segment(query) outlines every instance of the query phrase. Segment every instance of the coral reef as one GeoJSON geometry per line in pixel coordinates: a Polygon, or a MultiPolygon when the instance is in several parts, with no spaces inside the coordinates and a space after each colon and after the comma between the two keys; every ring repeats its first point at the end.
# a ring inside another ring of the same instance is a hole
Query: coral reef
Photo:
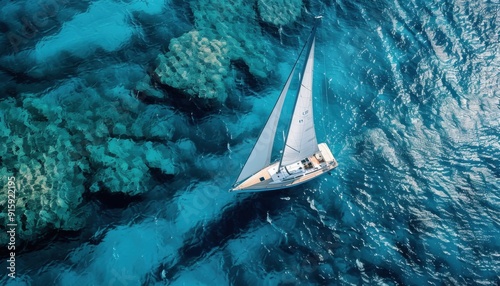
{"type": "Polygon", "coordinates": [[[186,92],[189,94],[195,94],[202,98],[218,98],[223,101],[227,96],[227,80],[222,80],[228,78],[229,60],[226,42],[204,37],[197,31],[191,31],[178,38],[171,40],[168,54],[158,56],[159,66],[156,71],[162,82],[168,85],[186,92]]]}
{"type": "MultiPolygon", "coordinates": [[[[32,241],[40,238],[50,230],[78,230],[85,225],[90,206],[83,198],[85,192],[108,191],[136,195],[146,192],[158,184],[149,172],[154,168],[165,174],[175,174],[184,163],[173,159],[177,151],[184,153],[191,148],[181,139],[178,147],[173,139],[176,123],[179,127],[182,122],[172,110],[164,106],[144,104],[137,99],[132,91],[122,86],[111,88],[104,86],[91,87],[82,79],[64,80],[60,85],[41,94],[25,93],[18,97],[0,101],[0,140],[5,143],[0,146],[0,160],[3,166],[0,170],[1,177],[15,176],[19,191],[16,201],[16,221],[21,230],[18,237],[22,241],[32,241]]],[[[0,208],[6,208],[7,192],[0,192],[0,208]]],[[[6,220],[6,212],[0,212],[0,220],[6,220]]],[[[5,243],[6,236],[1,236],[0,243],[5,243]]]]}
{"type": "Polygon", "coordinates": [[[246,64],[250,73],[257,78],[266,78],[272,69],[271,64],[275,56],[270,45],[263,36],[257,21],[257,15],[252,6],[241,0],[233,0],[225,2],[213,0],[201,0],[190,3],[195,19],[195,29],[171,41],[168,52],[164,55],[158,55],[158,67],[155,72],[163,83],[181,90],[193,97],[208,98],[215,98],[221,101],[225,100],[230,89],[234,85],[234,80],[230,65],[231,61],[240,60],[246,64]]]}
{"type": "Polygon", "coordinates": [[[149,168],[157,168],[166,174],[175,174],[175,167],[172,160],[173,155],[169,149],[162,145],[149,142],[139,144],[129,139],[121,139],[113,138],[107,142],[107,146],[97,146],[91,145],[87,147],[93,167],[98,170],[93,177],[90,189],[93,192],[99,191],[102,187],[112,192],[120,192],[132,195],[137,195],[151,188],[153,183],[149,172],[149,168]]]}
{"type": "Polygon", "coordinates": [[[289,1],[281,0],[258,0],[258,8],[259,14],[262,20],[277,26],[282,25],[286,25],[296,20],[296,18],[300,15],[302,8],[302,0],[293,0],[289,1]]]}
{"type": "MultiPolygon", "coordinates": [[[[33,121],[33,115],[23,108],[16,106],[16,101],[11,98],[0,103],[0,108],[3,112],[0,127],[0,137],[3,143],[1,153],[4,166],[0,170],[0,177],[15,176],[17,188],[16,199],[16,223],[21,230],[17,234],[20,240],[29,241],[37,239],[49,229],[70,230],[77,230],[85,224],[87,206],[82,204],[82,196],[85,190],[83,186],[85,179],[84,174],[89,168],[88,161],[80,156],[78,150],[71,144],[71,136],[66,130],[46,121],[33,121]]],[[[0,192],[0,207],[6,210],[7,192],[0,192]]],[[[0,212],[0,220],[6,221],[7,212],[0,212]]],[[[1,236],[0,243],[5,243],[6,237],[1,236]]]]}
{"type": "MultiPolygon", "coordinates": [[[[97,191],[102,188],[114,192],[121,192],[133,195],[139,194],[147,190],[150,182],[149,168],[160,168],[164,173],[171,174],[175,173],[173,165],[170,161],[171,151],[162,149],[162,144],[158,143],[154,145],[149,140],[156,140],[166,142],[172,138],[174,130],[171,120],[175,114],[168,108],[156,105],[144,105],[128,90],[123,87],[119,86],[103,92],[86,86],[80,81],[73,81],[39,99],[33,97],[31,107],[35,108],[52,122],[61,122],[74,136],[70,139],[74,142],[85,142],[84,144],[78,143],[79,151],[86,156],[92,169],[96,170],[91,177],[91,191],[97,191]],[[64,112],[53,112],[58,109],[48,108],[51,101],[57,101],[64,108],[64,112]],[[154,148],[163,151],[161,157],[150,155],[154,148]],[[80,93],[86,97],[86,101],[82,101],[73,95],[80,93]]],[[[27,98],[27,107],[31,101],[27,98]]]]}
{"type": "Polygon", "coordinates": [[[231,60],[241,59],[248,65],[250,73],[257,77],[263,78],[267,76],[272,69],[272,64],[275,56],[272,52],[272,46],[267,42],[262,33],[257,21],[257,16],[253,6],[246,1],[240,0],[221,1],[213,0],[200,0],[192,2],[191,6],[195,17],[195,28],[201,32],[209,38],[217,39],[222,38],[227,42],[227,46],[231,60]]]}

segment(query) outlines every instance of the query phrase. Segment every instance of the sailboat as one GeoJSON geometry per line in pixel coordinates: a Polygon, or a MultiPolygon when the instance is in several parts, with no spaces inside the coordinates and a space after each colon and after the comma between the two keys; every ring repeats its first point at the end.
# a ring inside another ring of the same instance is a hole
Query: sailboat
{"type": "Polygon", "coordinates": [[[251,192],[283,189],[299,185],[318,177],[337,167],[338,164],[326,143],[317,143],[313,114],[313,74],[315,42],[315,35],[317,27],[316,22],[310,35],[299,55],[277,100],[273,109],[233,187],[230,192],[251,192]],[[302,69],[300,84],[295,101],[293,112],[290,121],[283,151],[278,161],[271,163],[271,158],[273,146],[281,111],[297,65],[305,50],[306,59],[302,69]]]}

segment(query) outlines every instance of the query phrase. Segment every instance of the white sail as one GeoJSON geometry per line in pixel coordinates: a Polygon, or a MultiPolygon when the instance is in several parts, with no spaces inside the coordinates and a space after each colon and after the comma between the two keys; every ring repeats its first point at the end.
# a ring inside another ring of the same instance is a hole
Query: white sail
{"type": "Polygon", "coordinates": [[[278,99],[268,120],[252,150],[252,151],[237,180],[238,183],[270,164],[271,154],[274,142],[275,135],[283,104],[291,82],[295,68],[295,64],[282,91],[278,99]]]}
{"type": "Polygon", "coordinates": [[[281,165],[284,166],[294,163],[312,155],[319,151],[316,136],[314,125],[313,116],[312,88],[313,78],[314,52],[315,44],[315,40],[313,37],[302,79],[298,97],[295,105],[294,112],[292,117],[286,142],[281,161],[281,165]]]}

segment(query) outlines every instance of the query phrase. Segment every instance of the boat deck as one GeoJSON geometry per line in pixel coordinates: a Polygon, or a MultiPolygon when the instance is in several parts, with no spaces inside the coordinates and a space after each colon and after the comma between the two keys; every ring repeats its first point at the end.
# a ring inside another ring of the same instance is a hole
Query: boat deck
{"type": "Polygon", "coordinates": [[[274,163],[271,165],[266,167],[249,178],[233,189],[232,191],[242,192],[249,191],[261,191],[281,189],[290,187],[304,183],[327,172],[328,172],[338,166],[337,162],[326,145],[327,144],[319,144],[320,149],[324,160],[318,160],[314,155],[308,158],[313,166],[305,169],[305,172],[297,174],[296,176],[290,176],[279,182],[274,182],[269,173],[269,170],[277,166],[279,162],[274,163]]]}
{"type": "Polygon", "coordinates": [[[275,163],[263,169],[249,178],[238,186],[238,189],[244,189],[258,185],[264,182],[272,182],[272,179],[268,171],[269,169],[274,167],[278,165],[280,163],[278,162],[275,163]],[[264,181],[261,181],[260,178],[264,177],[264,181]]]}
{"type": "Polygon", "coordinates": [[[275,182],[270,178],[260,182],[257,178],[251,180],[253,184],[245,184],[245,186],[238,186],[237,191],[260,191],[281,189],[290,187],[304,183],[333,169],[337,166],[337,161],[325,165],[321,168],[310,171],[304,174],[301,174],[296,177],[289,178],[284,180],[280,182],[275,182]]]}

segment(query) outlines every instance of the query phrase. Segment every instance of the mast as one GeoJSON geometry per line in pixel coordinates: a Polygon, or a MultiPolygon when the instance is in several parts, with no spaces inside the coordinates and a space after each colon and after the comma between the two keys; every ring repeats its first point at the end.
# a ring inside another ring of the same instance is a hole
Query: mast
{"type": "Polygon", "coordinates": [[[283,165],[287,165],[301,160],[314,154],[319,151],[317,143],[316,134],[314,126],[312,92],[314,57],[315,39],[315,35],[317,24],[316,22],[306,45],[308,47],[307,58],[302,71],[302,76],[293,111],[289,126],[288,132],[278,170],[283,165]]]}

